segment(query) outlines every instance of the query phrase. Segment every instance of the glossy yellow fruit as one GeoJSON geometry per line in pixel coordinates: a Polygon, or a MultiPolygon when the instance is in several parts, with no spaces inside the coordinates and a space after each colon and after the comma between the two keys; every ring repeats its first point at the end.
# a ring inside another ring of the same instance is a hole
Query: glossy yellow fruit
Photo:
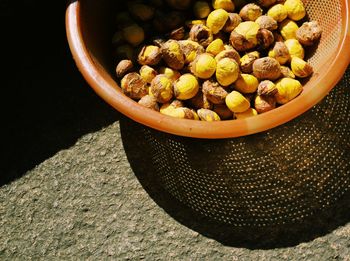
{"type": "Polygon", "coordinates": [[[240,93],[236,91],[232,91],[229,95],[228,94],[225,100],[226,104],[226,105],[231,111],[235,113],[239,113],[247,111],[250,107],[250,102],[240,93]]]}
{"type": "Polygon", "coordinates": [[[230,85],[236,81],[238,79],[240,70],[239,71],[239,66],[237,62],[234,59],[230,58],[222,58],[217,64],[216,73],[216,77],[219,84],[225,87],[230,85]]]}

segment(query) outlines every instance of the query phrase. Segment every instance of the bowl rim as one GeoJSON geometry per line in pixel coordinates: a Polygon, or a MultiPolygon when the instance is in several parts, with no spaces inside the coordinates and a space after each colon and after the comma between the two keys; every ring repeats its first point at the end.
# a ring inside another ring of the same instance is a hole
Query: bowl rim
{"type": "Polygon", "coordinates": [[[262,132],[281,125],[295,118],[304,113],[322,100],[334,87],[342,77],[350,62],[350,2],[343,0],[344,5],[342,17],[346,17],[342,22],[341,40],[334,59],[330,61],[324,73],[328,77],[319,77],[315,80],[314,85],[319,87],[315,90],[306,89],[303,94],[292,101],[271,111],[251,118],[216,122],[207,122],[173,118],[145,108],[123,94],[117,83],[106,73],[102,72],[93,60],[84,42],[81,25],[80,0],[70,1],[66,9],[65,24],[68,43],[74,60],[79,70],[85,79],[97,94],[109,104],[121,113],[137,122],[157,130],[175,135],[196,138],[214,139],[239,137],[262,132]]]}

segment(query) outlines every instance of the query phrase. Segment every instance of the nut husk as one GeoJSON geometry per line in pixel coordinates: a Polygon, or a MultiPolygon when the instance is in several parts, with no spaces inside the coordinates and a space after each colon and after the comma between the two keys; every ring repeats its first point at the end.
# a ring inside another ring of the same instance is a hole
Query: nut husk
{"type": "Polygon", "coordinates": [[[314,43],[318,42],[322,34],[322,29],[318,22],[317,21],[313,21],[311,22],[306,22],[297,30],[296,35],[297,38],[300,43],[306,46],[310,46],[316,44],[314,43]]]}
{"type": "Polygon", "coordinates": [[[234,59],[237,63],[237,64],[241,64],[241,59],[239,54],[236,50],[232,48],[232,49],[225,50],[221,52],[217,55],[215,57],[216,62],[219,62],[221,59],[228,58],[234,59]]]}
{"type": "Polygon", "coordinates": [[[277,93],[277,89],[275,84],[272,81],[267,80],[260,82],[260,83],[258,87],[257,94],[260,96],[273,96],[277,93]]]}
{"type": "Polygon", "coordinates": [[[290,56],[289,51],[287,47],[284,42],[276,42],[272,49],[269,52],[269,57],[276,59],[281,65],[285,64],[286,63],[290,60],[291,57],[290,56]]]}
{"type": "Polygon", "coordinates": [[[225,105],[227,104],[221,104],[217,105],[213,105],[213,111],[217,113],[222,120],[226,120],[231,119],[233,118],[233,114],[231,110],[225,105]]]}
{"type": "Polygon", "coordinates": [[[179,43],[183,52],[185,56],[185,64],[188,64],[194,61],[197,56],[205,52],[205,50],[203,47],[203,46],[196,42],[191,40],[181,40],[183,41],[179,41],[179,43]]]}
{"type": "Polygon", "coordinates": [[[263,11],[259,6],[253,3],[250,3],[246,5],[241,9],[239,14],[244,21],[254,21],[259,17],[262,15],[263,11]]]}
{"type": "Polygon", "coordinates": [[[171,80],[166,76],[162,74],[161,74],[159,75],[158,75],[152,80],[150,90],[150,94],[155,97],[156,101],[160,103],[166,103],[170,101],[173,97],[173,84],[171,80]]]}
{"type": "Polygon", "coordinates": [[[146,95],[140,99],[138,103],[143,106],[150,109],[155,111],[159,111],[159,106],[157,102],[156,98],[150,95],[146,95]]]}
{"type": "Polygon", "coordinates": [[[253,64],[255,61],[256,60],[260,58],[260,53],[256,51],[245,54],[240,60],[241,64],[240,65],[241,70],[243,73],[247,73],[249,74],[253,72],[253,64]]]}
{"type": "Polygon", "coordinates": [[[147,89],[147,85],[146,83],[138,73],[133,72],[126,75],[125,75],[121,81],[121,87],[124,94],[133,99],[140,99],[148,93],[147,89]]]}
{"type": "Polygon", "coordinates": [[[231,44],[236,50],[241,51],[246,51],[255,47],[258,43],[257,39],[257,35],[259,30],[260,29],[258,24],[254,22],[248,21],[244,22],[243,22],[236,27],[231,33],[230,38],[230,42],[231,44]]]}
{"type": "Polygon", "coordinates": [[[290,78],[295,79],[295,75],[291,69],[289,67],[285,66],[281,66],[281,74],[283,78],[290,78]]]}
{"type": "Polygon", "coordinates": [[[265,7],[269,7],[273,5],[278,1],[276,0],[258,0],[257,2],[260,6],[265,7]]]}
{"type": "Polygon", "coordinates": [[[198,110],[199,109],[212,109],[213,105],[212,104],[203,93],[204,92],[199,91],[198,92],[195,97],[191,98],[193,99],[188,100],[189,105],[194,108],[198,110]]]}
{"type": "Polygon", "coordinates": [[[123,60],[119,62],[116,68],[116,74],[119,79],[128,73],[134,68],[133,64],[131,60],[123,60]]]}
{"type": "Polygon", "coordinates": [[[272,17],[265,15],[261,16],[254,22],[259,23],[260,29],[266,29],[272,31],[276,30],[278,27],[278,23],[272,17]]]}
{"type": "Polygon", "coordinates": [[[207,81],[205,81],[202,86],[202,91],[203,93],[211,103],[216,104],[225,104],[225,99],[228,94],[227,91],[216,82],[209,80],[207,81]]]}
{"type": "Polygon", "coordinates": [[[203,47],[207,47],[213,40],[213,35],[211,31],[207,26],[201,24],[197,24],[193,26],[192,27],[189,34],[191,40],[197,42],[203,46],[203,47]]]}
{"type": "Polygon", "coordinates": [[[273,81],[278,79],[281,75],[281,71],[279,62],[276,59],[268,57],[264,57],[264,58],[257,59],[253,64],[253,73],[258,79],[263,80],[271,80],[273,81]]]}

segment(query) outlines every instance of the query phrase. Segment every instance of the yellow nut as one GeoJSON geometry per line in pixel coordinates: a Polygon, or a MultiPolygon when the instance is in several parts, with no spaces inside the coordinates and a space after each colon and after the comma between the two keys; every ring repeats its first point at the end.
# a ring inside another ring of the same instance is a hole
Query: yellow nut
{"type": "Polygon", "coordinates": [[[151,109],[155,111],[159,111],[159,106],[156,99],[154,99],[156,98],[150,95],[145,95],[147,96],[142,97],[139,101],[138,103],[143,106],[147,108],[151,109]]]}
{"type": "Polygon", "coordinates": [[[312,66],[302,59],[301,59],[297,57],[293,57],[291,63],[291,68],[293,72],[296,76],[301,78],[305,78],[309,76],[313,73],[313,69],[312,66]]]}
{"type": "Polygon", "coordinates": [[[210,14],[211,10],[210,6],[209,6],[208,2],[204,1],[196,1],[193,7],[193,11],[196,18],[200,19],[204,19],[205,18],[210,14]]]}
{"type": "Polygon", "coordinates": [[[151,96],[155,97],[158,103],[166,103],[170,101],[173,97],[173,86],[172,82],[167,76],[163,75],[158,75],[152,80],[150,90],[151,96]]]}
{"type": "Polygon", "coordinates": [[[268,10],[267,15],[271,17],[278,22],[281,22],[287,18],[288,14],[288,12],[285,6],[281,4],[277,4],[273,6],[268,10]]]}
{"type": "Polygon", "coordinates": [[[231,110],[225,105],[227,104],[218,104],[213,106],[213,111],[217,113],[222,120],[226,120],[231,119],[233,118],[233,114],[231,110]]]}
{"type": "Polygon", "coordinates": [[[162,105],[160,109],[160,113],[162,114],[176,118],[182,119],[186,119],[199,120],[199,118],[196,112],[190,109],[183,107],[175,107],[168,103],[163,105],[162,105]]]}
{"type": "Polygon", "coordinates": [[[258,17],[262,16],[263,11],[258,5],[251,3],[246,5],[245,5],[241,10],[239,14],[244,21],[255,21],[258,17]]]}
{"type": "Polygon", "coordinates": [[[226,102],[226,106],[233,112],[235,113],[239,113],[247,111],[250,107],[250,103],[248,99],[247,99],[240,93],[236,91],[234,91],[227,95],[225,102],[226,102]]]}
{"type": "Polygon", "coordinates": [[[282,65],[286,63],[290,60],[290,56],[289,51],[285,43],[281,42],[276,42],[273,48],[269,51],[268,56],[275,59],[282,65]]]}
{"type": "Polygon", "coordinates": [[[223,9],[228,12],[233,12],[235,8],[234,2],[231,0],[213,0],[212,3],[214,9],[223,9]]]}
{"type": "Polygon", "coordinates": [[[143,28],[137,25],[138,24],[133,24],[128,26],[123,29],[123,35],[126,41],[132,45],[135,46],[137,46],[143,42],[145,38],[145,34],[143,28]]]}
{"type": "Polygon", "coordinates": [[[281,66],[281,71],[282,77],[286,78],[290,78],[295,79],[295,75],[289,67],[285,66],[281,66]]]}
{"type": "Polygon", "coordinates": [[[276,108],[276,101],[274,97],[262,96],[257,95],[254,101],[254,106],[257,112],[260,114],[270,111],[276,108]]]}
{"type": "Polygon", "coordinates": [[[179,72],[168,67],[162,67],[158,70],[160,74],[164,74],[166,76],[172,81],[174,82],[175,81],[179,78],[180,78],[181,74],[179,72]]]}
{"type": "Polygon", "coordinates": [[[199,109],[197,112],[197,113],[199,117],[202,121],[212,122],[217,121],[221,121],[221,120],[218,114],[215,112],[211,110],[207,109],[199,109]]]}
{"type": "Polygon", "coordinates": [[[306,14],[306,11],[303,2],[300,0],[286,0],[284,4],[285,7],[288,13],[288,17],[293,20],[296,21],[298,21],[304,18],[306,14]]]}
{"type": "Polygon", "coordinates": [[[187,26],[190,30],[194,25],[206,25],[206,20],[203,20],[200,19],[196,20],[189,20],[185,22],[186,28],[187,26]]]}
{"type": "Polygon", "coordinates": [[[188,64],[194,61],[197,56],[205,52],[204,48],[198,43],[194,41],[190,40],[181,40],[183,41],[179,41],[181,48],[185,56],[185,64],[188,64]]]}
{"type": "Polygon", "coordinates": [[[175,97],[179,100],[187,100],[192,98],[195,97],[199,90],[199,84],[197,78],[191,74],[183,74],[174,84],[174,91],[175,97]]]}
{"type": "Polygon", "coordinates": [[[289,39],[285,41],[285,45],[287,46],[289,53],[291,57],[297,57],[303,59],[304,59],[305,53],[303,46],[300,44],[298,40],[294,39],[289,39]]]}
{"type": "Polygon", "coordinates": [[[217,34],[225,25],[228,19],[228,13],[223,9],[218,9],[213,11],[209,14],[209,15],[207,19],[207,24],[208,28],[212,31],[213,34],[217,34]]]}
{"type": "Polygon", "coordinates": [[[257,91],[259,85],[259,81],[258,80],[255,76],[248,74],[241,74],[237,81],[235,82],[234,87],[235,89],[241,93],[246,94],[253,93],[257,91]]]}
{"type": "Polygon", "coordinates": [[[230,85],[235,82],[238,78],[240,72],[238,63],[233,59],[231,58],[222,58],[217,64],[216,73],[216,77],[219,84],[225,87],[230,85]]]}
{"type": "Polygon", "coordinates": [[[124,94],[133,99],[140,99],[144,96],[147,95],[147,87],[146,83],[141,77],[138,73],[129,73],[122,78],[121,83],[121,87],[124,94]]]}
{"type": "Polygon", "coordinates": [[[162,58],[162,56],[160,48],[157,46],[149,45],[142,47],[141,51],[138,56],[138,63],[141,65],[157,65],[160,61],[162,58]]]}
{"type": "Polygon", "coordinates": [[[256,116],[258,115],[258,113],[255,109],[251,108],[249,108],[249,109],[243,112],[239,113],[235,113],[234,115],[236,119],[241,120],[239,119],[244,119],[256,116]]]}
{"type": "Polygon", "coordinates": [[[145,65],[140,68],[140,72],[139,72],[143,80],[148,83],[151,83],[152,81],[157,75],[158,74],[156,70],[151,67],[147,65],[145,65]]]}
{"type": "Polygon", "coordinates": [[[216,60],[214,59],[212,55],[205,53],[204,54],[200,54],[194,61],[191,65],[191,72],[196,76],[199,78],[203,79],[207,79],[211,78],[214,74],[217,66],[216,60]]]}
{"type": "Polygon", "coordinates": [[[175,70],[180,70],[184,67],[185,63],[185,61],[184,54],[180,45],[178,41],[174,40],[169,40],[163,44],[161,49],[163,57],[163,59],[167,65],[171,68],[175,70]]]}
{"type": "Polygon", "coordinates": [[[230,42],[231,44],[236,50],[241,51],[245,51],[254,48],[258,43],[257,35],[260,28],[259,24],[255,22],[249,21],[245,21],[247,22],[243,22],[236,27],[232,32],[230,36],[230,42]]]}
{"type": "Polygon", "coordinates": [[[240,60],[241,64],[241,71],[248,74],[252,73],[253,69],[253,65],[254,61],[260,58],[260,54],[258,51],[255,51],[248,53],[243,56],[240,60]]]}
{"type": "Polygon", "coordinates": [[[223,41],[221,39],[217,39],[215,40],[207,47],[206,52],[211,54],[215,56],[226,49],[225,48],[223,41]]]}
{"type": "Polygon", "coordinates": [[[283,78],[276,83],[277,92],[275,96],[276,100],[278,104],[285,104],[289,102],[295,98],[303,91],[303,87],[299,81],[294,79],[288,78],[283,78]]]}
{"type": "Polygon", "coordinates": [[[292,39],[296,39],[296,33],[299,28],[299,26],[293,21],[289,19],[286,19],[280,24],[279,29],[282,36],[285,40],[292,39]]]}

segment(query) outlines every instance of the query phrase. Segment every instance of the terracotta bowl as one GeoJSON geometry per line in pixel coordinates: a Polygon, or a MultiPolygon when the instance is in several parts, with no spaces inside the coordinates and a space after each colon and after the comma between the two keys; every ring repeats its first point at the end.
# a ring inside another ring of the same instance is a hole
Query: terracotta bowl
{"type": "Polygon", "coordinates": [[[318,103],[327,95],[341,78],[350,62],[350,5],[348,0],[313,0],[304,1],[310,19],[319,21],[324,31],[320,42],[316,50],[308,60],[314,67],[315,74],[305,84],[303,93],[291,102],[267,113],[243,120],[234,120],[210,123],[198,121],[178,119],[163,115],[157,112],[146,109],[123,94],[115,78],[110,40],[114,32],[113,23],[113,15],[117,9],[116,1],[100,0],[77,0],[69,2],[66,12],[66,30],[70,48],[77,66],[87,81],[99,96],[121,113],[135,121],[158,130],[176,135],[199,138],[225,138],[242,136],[261,132],[283,124],[295,118],[305,112],[318,103]]]}

